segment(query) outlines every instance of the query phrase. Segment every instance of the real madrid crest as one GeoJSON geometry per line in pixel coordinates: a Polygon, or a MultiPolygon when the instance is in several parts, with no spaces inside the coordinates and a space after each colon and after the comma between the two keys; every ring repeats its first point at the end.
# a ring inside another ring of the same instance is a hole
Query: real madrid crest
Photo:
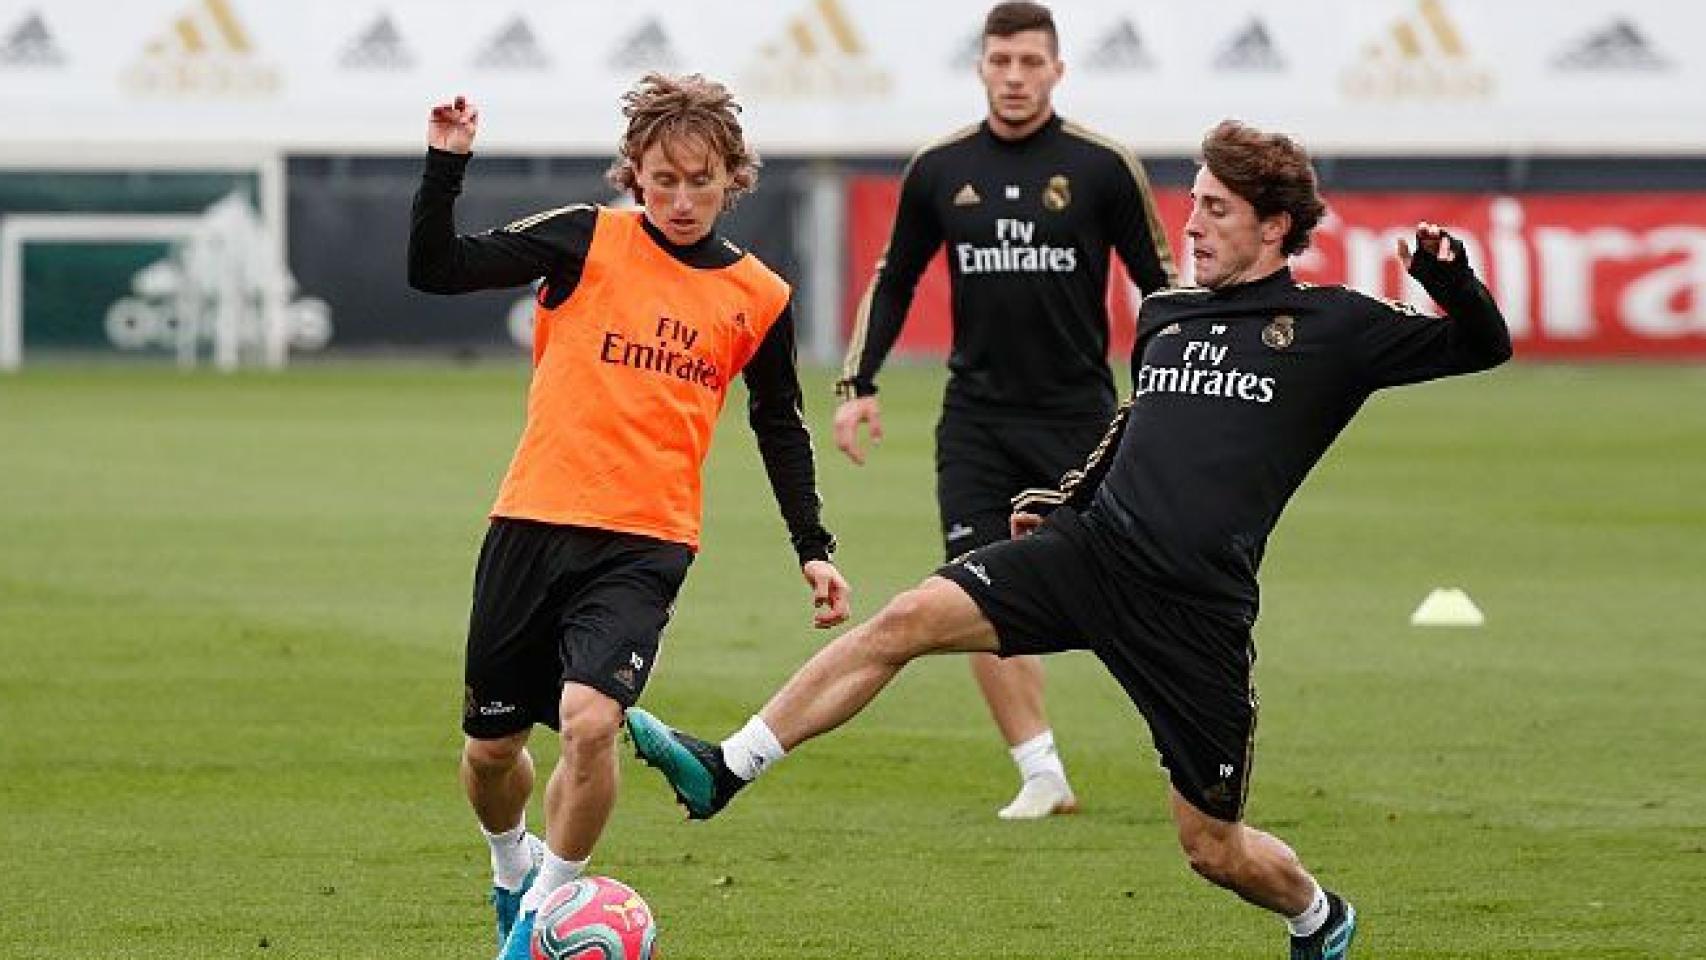
{"type": "Polygon", "coordinates": [[[1047,182],[1042,192],[1042,202],[1046,209],[1052,212],[1058,212],[1066,208],[1071,203],[1071,194],[1070,181],[1066,176],[1057,174],[1051,177],[1047,182]]]}
{"type": "Polygon", "coordinates": [[[1273,318],[1269,325],[1262,330],[1262,342],[1274,350],[1283,350],[1291,346],[1295,339],[1295,318],[1287,315],[1280,315],[1273,318]]]}

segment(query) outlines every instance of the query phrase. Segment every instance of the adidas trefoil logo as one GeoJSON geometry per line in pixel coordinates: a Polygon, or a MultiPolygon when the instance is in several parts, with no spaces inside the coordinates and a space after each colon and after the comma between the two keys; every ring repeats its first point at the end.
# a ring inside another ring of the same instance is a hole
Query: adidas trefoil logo
{"type": "Polygon", "coordinates": [[[953,206],[973,206],[981,203],[981,197],[970,183],[965,183],[954,196],[952,202],[953,206]]]}
{"type": "Polygon", "coordinates": [[[64,63],[65,57],[39,13],[30,13],[0,42],[0,67],[27,67],[32,68],[56,66],[64,63]]]}
{"type": "Polygon", "coordinates": [[[1588,72],[1641,71],[1656,72],[1671,70],[1672,62],[1657,53],[1637,26],[1628,19],[1619,18],[1588,36],[1553,60],[1553,65],[1558,70],[1588,72]]]}

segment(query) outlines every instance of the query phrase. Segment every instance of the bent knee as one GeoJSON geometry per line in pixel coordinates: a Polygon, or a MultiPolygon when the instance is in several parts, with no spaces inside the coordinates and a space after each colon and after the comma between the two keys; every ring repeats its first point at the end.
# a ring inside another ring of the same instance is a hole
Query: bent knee
{"type": "Polygon", "coordinates": [[[1220,886],[1228,886],[1238,874],[1243,854],[1235,844],[1227,842],[1221,838],[1204,835],[1180,836],[1182,850],[1192,870],[1210,882],[1220,886]]]}
{"type": "Polygon", "coordinates": [[[929,652],[933,649],[932,625],[935,619],[932,598],[925,590],[913,589],[897,595],[872,619],[868,633],[863,639],[886,660],[904,661],[929,652]]]}
{"type": "Polygon", "coordinates": [[[479,770],[502,770],[514,765],[518,760],[527,743],[527,734],[523,732],[500,738],[490,739],[466,738],[463,753],[465,761],[471,766],[479,770]]]}
{"type": "Polygon", "coordinates": [[[600,748],[613,745],[623,721],[623,710],[621,704],[603,693],[586,686],[571,684],[565,687],[559,706],[560,734],[566,745],[572,744],[579,748],[600,748]]]}

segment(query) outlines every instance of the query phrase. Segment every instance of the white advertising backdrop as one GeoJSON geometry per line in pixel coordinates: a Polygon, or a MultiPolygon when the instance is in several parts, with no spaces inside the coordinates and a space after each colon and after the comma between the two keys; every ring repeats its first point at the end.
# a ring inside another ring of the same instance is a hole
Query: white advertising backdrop
{"type": "MultiPolygon", "coordinates": [[[[795,154],[904,153],[981,113],[980,93],[971,73],[985,0],[776,0],[712,5],[683,0],[496,2],[436,0],[0,0],[0,81],[10,112],[5,153],[62,152],[66,145],[219,144],[334,153],[395,152],[417,147],[427,103],[463,91],[482,105],[484,148],[519,152],[608,153],[619,129],[616,99],[644,70],[701,71],[731,84],[746,105],[749,133],[768,152],[795,154]]],[[[1689,0],[1502,0],[1496,4],[1466,0],[1226,0],[1211,7],[1189,0],[1062,0],[1054,4],[1069,72],[1057,96],[1062,110],[1148,153],[1191,153],[1205,127],[1229,114],[1295,131],[1318,151],[1361,153],[1569,153],[1668,154],[1706,152],[1706,3],[1689,0]]]]}

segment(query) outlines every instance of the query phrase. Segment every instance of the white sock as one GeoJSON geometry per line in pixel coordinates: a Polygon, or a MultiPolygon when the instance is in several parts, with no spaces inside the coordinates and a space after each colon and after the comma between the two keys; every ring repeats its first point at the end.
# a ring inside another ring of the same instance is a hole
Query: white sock
{"type": "Polygon", "coordinates": [[[490,833],[482,825],[481,829],[490,846],[494,885],[512,891],[518,889],[533,866],[532,851],[527,839],[525,818],[513,828],[500,833],[490,833]]]}
{"type": "Polygon", "coordinates": [[[581,876],[590,858],[574,861],[562,859],[546,847],[539,875],[522,900],[520,907],[522,914],[537,911],[551,893],[581,876]]]}
{"type": "Polygon", "coordinates": [[[1016,746],[1010,747],[1010,753],[1024,781],[1046,774],[1052,774],[1065,781],[1064,767],[1056,748],[1052,730],[1046,730],[1036,736],[1016,746]]]}
{"type": "Polygon", "coordinates": [[[768,767],[783,758],[786,752],[772,731],[759,715],[753,715],[743,728],[721,743],[724,761],[734,774],[747,782],[753,780],[768,767]]]}
{"type": "Polygon", "coordinates": [[[1312,880],[1314,891],[1309,907],[1295,917],[1288,918],[1286,922],[1293,936],[1306,937],[1315,933],[1325,924],[1330,911],[1329,904],[1325,894],[1319,884],[1312,880]]]}

